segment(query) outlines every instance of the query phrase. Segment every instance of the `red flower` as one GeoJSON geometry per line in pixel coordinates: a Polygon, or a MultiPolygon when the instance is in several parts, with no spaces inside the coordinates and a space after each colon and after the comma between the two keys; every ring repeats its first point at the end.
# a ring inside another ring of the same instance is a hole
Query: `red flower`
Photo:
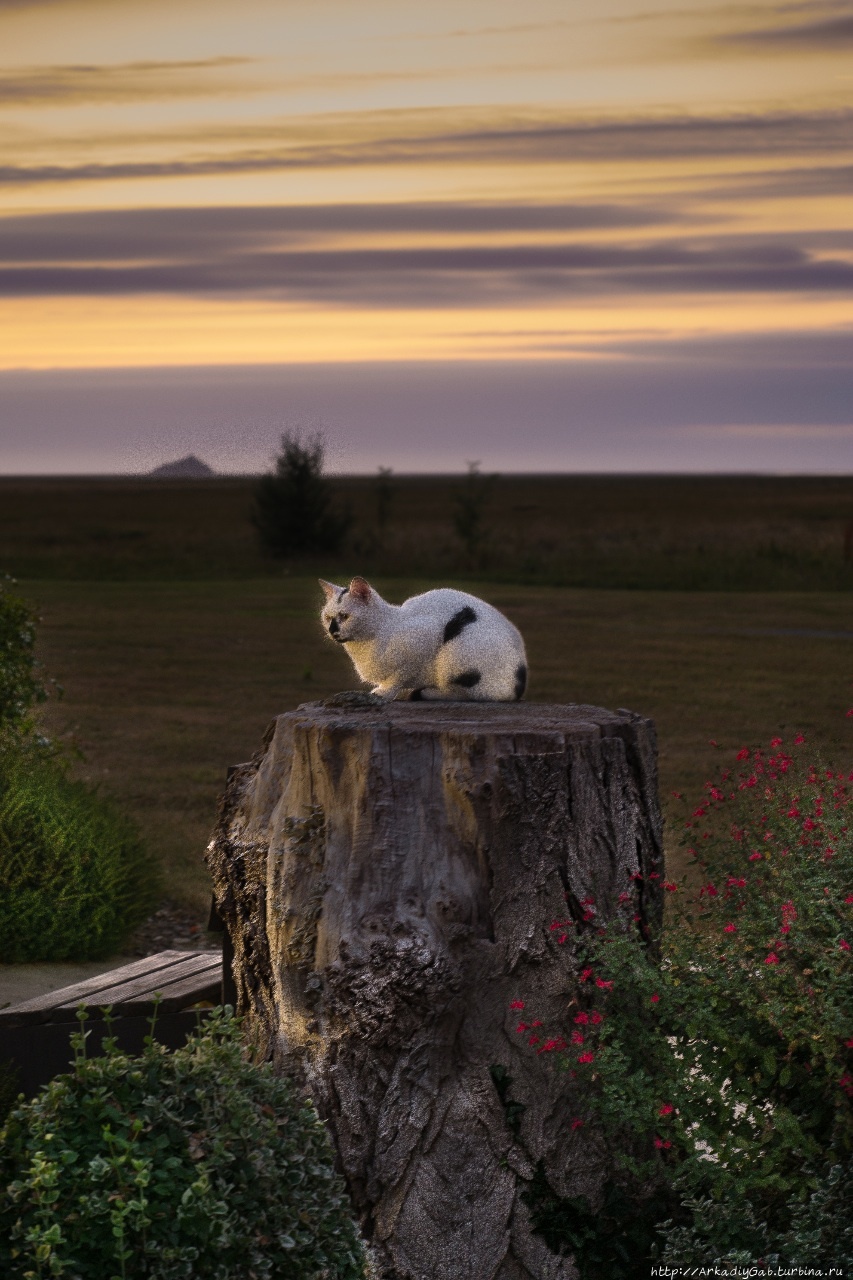
{"type": "Polygon", "coordinates": [[[576,1130],[584,1126],[584,1120],[580,1118],[574,1117],[571,1123],[571,1127],[572,1131],[576,1130]]]}
{"type": "Polygon", "coordinates": [[[724,932],[729,933],[733,933],[737,931],[737,928],[735,924],[730,922],[724,926],[724,932]]]}
{"type": "Polygon", "coordinates": [[[660,1107],[658,1114],[660,1116],[665,1116],[671,1114],[674,1110],[673,1104],[669,1103],[665,1103],[660,1107]]]}
{"type": "Polygon", "coordinates": [[[530,1025],[521,1021],[516,1028],[516,1033],[522,1033],[530,1029],[530,1025]]]}
{"type": "Polygon", "coordinates": [[[844,951],[850,951],[850,945],[842,938],[839,943],[839,948],[844,951]]]}
{"type": "Polygon", "coordinates": [[[586,982],[591,977],[593,972],[592,968],[589,967],[582,970],[579,976],[579,982],[586,982]]]}
{"type": "Polygon", "coordinates": [[[557,1050],[561,1050],[566,1047],[566,1042],[561,1038],[547,1040],[545,1043],[537,1052],[540,1054],[557,1050]]]}
{"type": "Polygon", "coordinates": [[[750,757],[750,751],[748,748],[744,747],[737,753],[736,758],[739,761],[747,759],[750,757]]]}
{"type": "Polygon", "coordinates": [[[672,1144],[670,1140],[663,1140],[657,1136],[654,1141],[656,1149],[670,1149],[672,1144]]]}
{"type": "Polygon", "coordinates": [[[727,885],[730,887],[746,887],[746,879],[742,877],[741,878],[730,876],[727,880],[727,885]]]}
{"type": "Polygon", "coordinates": [[[600,1024],[603,1020],[603,1015],[594,1009],[591,1016],[591,1020],[594,1025],[600,1024]]]}
{"type": "Polygon", "coordinates": [[[653,993],[650,998],[650,1001],[655,1004],[658,1003],[660,998],[658,993],[653,993]]]}
{"type": "Polygon", "coordinates": [[[777,747],[782,745],[783,740],[779,737],[772,738],[770,743],[771,747],[777,747]]]}
{"type": "Polygon", "coordinates": [[[845,903],[848,904],[853,904],[853,894],[849,894],[845,899],[845,903]]]}
{"type": "Polygon", "coordinates": [[[715,748],[719,746],[718,742],[714,739],[710,739],[708,744],[715,748]]]}
{"type": "Polygon", "coordinates": [[[574,1023],[584,1025],[589,1022],[589,1015],[585,1012],[581,1010],[574,1018],[574,1023]]]}
{"type": "Polygon", "coordinates": [[[509,1004],[510,1009],[524,1009],[525,1005],[523,1001],[519,1000],[515,1000],[509,1004]]]}
{"type": "Polygon", "coordinates": [[[571,1039],[572,1044],[581,1045],[584,1043],[584,1037],[582,1033],[578,1030],[572,1032],[571,1039]]]}
{"type": "Polygon", "coordinates": [[[718,896],[718,892],[716,888],[713,884],[710,883],[703,887],[700,891],[699,897],[706,896],[713,897],[718,896]]]}
{"type": "Polygon", "coordinates": [[[847,718],[849,718],[853,717],[853,708],[851,708],[845,713],[847,718]]]}
{"type": "Polygon", "coordinates": [[[627,892],[623,892],[619,894],[619,902],[624,903],[630,901],[631,895],[627,892]]]}
{"type": "Polygon", "coordinates": [[[673,882],[664,882],[664,887],[667,892],[675,892],[679,889],[677,883],[673,882]]]}
{"type": "Polygon", "coordinates": [[[763,962],[767,965],[771,966],[775,965],[779,963],[779,958],[774,952],[770,952],[763,962]]]}
{"type": "Polygon", "coordinates": [[[604,980],[600,978],[596,978],[596,986],[601,989],[611,991],[613,987],[613,982],[610,980],[604,980]]]}
{"type": "Polygon", "coordinates": [[[529,1046],[534,1046],[539,1043],[540,1037],[536,1036],[537,1035],[533,1035],[529,1037],[528,1042],[527,1042],[529,1046]]]}
{"type": "Polygon", "coordinates": [[[594,1055],[591,1051],[586,1051],[578,1057],[577,1060],[579,1064],[583,1064],[592,1063],[594,1060],[594,1055]]]}
{"type": "Polygon", "coordinates": [[[853,1048],[853,1037],[850,1037],[845,1043],[845,1047],[849,1048],[853,1048]]]}
{"type": "Polygon", "coordinates": [[[799,745],[805,742],[805,738],[803,734],[799,733],[794,738],[794,744],[799,745]]]}
{"type": "Polygon", "coordinates": [[[755,851],[750,855],[748,860],[753,861],[762,859],[763,855],[760,851],[755,851]]]}

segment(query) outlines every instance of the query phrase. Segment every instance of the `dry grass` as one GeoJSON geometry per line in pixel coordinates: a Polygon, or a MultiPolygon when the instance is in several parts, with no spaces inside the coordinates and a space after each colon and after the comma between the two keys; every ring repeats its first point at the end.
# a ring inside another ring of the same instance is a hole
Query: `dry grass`
{"type": "MultiPolygon", "coordinates": [[[[140,822],[153,855],[162,861],[173,898],[202,907],[209,893],[202,857],[227,765],[246,759],[256,750],[272,715],[354,684],[346,656],[322,636],[315,618],[321,595],[314,579],[294,577],[245,581],[24,582],[21,588],[42,608],[41,653],[46,669],[66,687],[66,697],[46,713],[51,729],[83,753],[77,770],[115,795],[140,822]]],[[[505,610],[526,635],[532,675],[529,697],[539,701],[571,701],[632,708],[657,720],[662,792],[698,790],[720,760],[709,739],[728,749],[802,729],[842,763],[853,758],[851,667],[853,636],[849,599],[844,593],[698,593],[585,590],[466,584],[505,610]]],[[[432,583],[381,580],[376,584],[395,602],[432,583]]]]}

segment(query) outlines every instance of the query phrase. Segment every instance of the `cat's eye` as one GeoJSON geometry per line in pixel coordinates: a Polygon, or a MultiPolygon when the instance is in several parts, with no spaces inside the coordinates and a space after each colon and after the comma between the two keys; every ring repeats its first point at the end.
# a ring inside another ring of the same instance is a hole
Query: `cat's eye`
{"type": "Polygon", "coordinates": [[[343,622],[349,619],[350,614],[343,612],[338,613],[338,621],[343,622]]]}

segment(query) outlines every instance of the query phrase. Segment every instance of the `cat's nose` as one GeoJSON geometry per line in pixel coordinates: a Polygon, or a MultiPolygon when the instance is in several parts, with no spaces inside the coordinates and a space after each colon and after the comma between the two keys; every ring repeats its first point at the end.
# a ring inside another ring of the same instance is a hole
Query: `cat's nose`
{"type": "Polygon", "coordinates": [[[339,630],[339,624],[337,619],[333,618],[329,624],[329,632],[331,636],[336,636],[339,630]]]}

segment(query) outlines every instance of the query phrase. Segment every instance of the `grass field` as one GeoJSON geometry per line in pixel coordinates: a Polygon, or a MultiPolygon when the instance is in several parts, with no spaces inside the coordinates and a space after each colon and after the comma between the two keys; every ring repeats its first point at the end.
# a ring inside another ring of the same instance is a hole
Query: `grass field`
{"type": "MultiPolygon", "coordinates": [[[[596,588],[703,590],[853,590],[853,477],[700,477],[509,476],[496,478],[482,504],[483,545],[467,551],[454,532],[454,510],[464,483],[462,477],[393,477],[389,515],[384,531],[377,526],[377,481],[367,476],[334,480],[337,503],[353,512],[351,532],[336,562],[290,564],[292,574],[317,569],[326,576],[356,571],[379,576],[440,579],[462,575],[494,581],[596,588]]],[[[0,568],[20,578],[132,580],[257,578],[282,575],[283,566],[262,556],[251,524],[252,482],[247,479],[157,482],[144,479],[7,479],[0,479],[0,568]]]]}
{"type": "Polygon", "coordinates": [[[246,479],[159,482],[143,479],[0,479],[0,570],[14,573],[43,616],[39,646],[47,673],[65,685],[65,698],[45,712],[49,729],[80,753],[76,770],[114,795],[139,820],[172,898],[202,908],[209,892],[202,860],[226,766],[253,754],[272,715],[354,684],[347,657],[319,632],[317,575],[337,581],[366,572],[394,602],[431,585],[457,583],[503,607],[525,634],[531,666],[530,698],[631,707],[658,722],[662,792],[697,792],[720,760],[709,739],[731,748],[802,729],[842,763],[853,758],[853,719],[844,717],[853,700],[853,546],[853,478],[515,476],[496,479],[483,506],[484,545],[472,555],[454,533],[453,516],[463,477],[396,477],[386,529],[377,527],[376,481],[370,477],[335,480],[336,499],[354,514],[349,540],[337,557],[283,564],[262,557],[249,519],[252,483],[246,479]]]}
{"type": "MultiPolygon", "coordinates": [[[[353,685],[353,673],[344,653],[322,636],[316,619],[321,596],[314,578],[293,576],[247,580],[131,581],[25,581],[20,586],[42,613],[40,651],[47,670],[66,687],[65,697],[46,712],[50,730],[83,753],[77,771],[115,795],[140,822],[154,856],[162,862],[170,897],[203,908],[209,893],[202,857],[227,765],[250,757],[272,715],[353,685]]],[[[466,582],[508,613],[525,634],[531,666],[530,698],[629,707],[657,720],[662,794],[671,813],[670,791],[696,792],[720,760],[711,738],[727,749],[802,730],[842,763],[853,760],[853,720],[844,714],[853,703],[853,610],[844,592],[775,593],[588,590],[466,582]]],[[[388,598],[398,601],[432,583],[401,579],[376,581],[388,598]]],[[[670,856],[677,870],[678,848],[670,836],[670,856]]]]}

